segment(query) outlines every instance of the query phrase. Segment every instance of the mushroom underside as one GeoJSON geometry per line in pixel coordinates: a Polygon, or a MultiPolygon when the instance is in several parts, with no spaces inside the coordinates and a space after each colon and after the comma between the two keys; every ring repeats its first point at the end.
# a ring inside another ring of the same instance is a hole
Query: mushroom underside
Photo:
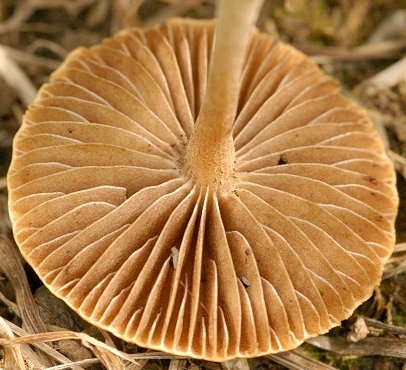
{"type": "Polygon", "coordinates": [[[397,199],[394,172],[378,136],[364,111],[340,93],[336,83],[321,72],[315,64],[295,49],[254,31],[244,65],[237,113],[233,127],[235,162],[225,188],[220,177],[217,184],[200,184],[190,173],[184,155],[205,95],[215,24],[209,21],[176,20],[151,30],[129,29],[96,47],[76,50],[52,76],[26,114],[14,144],[13,160],[8,177],[11,215],[16,240],[23,255],[50,290],[91,323],[108,330],[127,341],[177,354],[218,361],[234,357],[250,357],[294,348],[309,337],[324,333],[348,317],[359,304],[368,298],[381,276],[383,264],[393,249],[397,199]]]}

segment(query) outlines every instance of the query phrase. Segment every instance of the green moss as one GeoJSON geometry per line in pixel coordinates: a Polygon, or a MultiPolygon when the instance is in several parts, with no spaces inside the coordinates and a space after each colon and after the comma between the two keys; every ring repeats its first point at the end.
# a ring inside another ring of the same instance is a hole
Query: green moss
{"type": "Polygon", "coordinates": [[[341,370],[373,370],[374,368],[375,361],[374,357],[345,356],[343,356],[327,351],[322,350],[317,348],[310,345],[303,345],[304,354],[313,359],[324,363],[341,370]]]}
{"type": "Polygon", "coordinates": [[[393,315],[392,320],[393,324],[399,326],[406,326],[406,313],[402,311],[403,312],[399,312],[393,315]]]}

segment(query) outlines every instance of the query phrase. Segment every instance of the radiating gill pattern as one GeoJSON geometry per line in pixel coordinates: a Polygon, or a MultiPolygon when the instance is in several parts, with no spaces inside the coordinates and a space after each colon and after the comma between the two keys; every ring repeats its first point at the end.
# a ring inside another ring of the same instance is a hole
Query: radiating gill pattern
{"type": "Polygon", "coordinates": [[[380,278],[383,264],[394,246],[394,221],[397,203],[394,172],[371,122],[360,108],[341,94],[335,82],[323,74],[313,62],[294,49],[257,32],[253,34],[244,69],[237,117],[233,129],[236,157],[236,182],[232,192],[219,192],[197,186],[184,169],[184,153],[204,96],[214,29],[214,23],[177,20],[163,26],[145,31],[136,29],[126,30],[99,46],[75,51],[42,89],[24,117],[24,123],[16,138],[12,165],[9,173],[10,203],[15,235],[22,253],[49,288],[88,321],[138,345],[177,354],[219,361],[234,357],[250,357],[294,348],[307,338],[325,332],[349,316],[355,307],[369,297],[380,278]]]}

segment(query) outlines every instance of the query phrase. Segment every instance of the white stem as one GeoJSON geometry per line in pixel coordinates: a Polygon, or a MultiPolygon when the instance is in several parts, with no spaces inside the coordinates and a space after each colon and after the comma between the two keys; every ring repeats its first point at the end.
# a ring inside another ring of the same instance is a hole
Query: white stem
{"type": "Polygon", "coordinates": [[[218,10],[218,21],[215,34],[213,55],[209,70],[207,90],[199,116],[198,121],[204,124],[212,124],[226,126],[227,131],[230,131],[236,112],[238,101],[243,64],[245,59],[252,33],[252,27],[255,23],[264,0],[221,0],[218,10]]]}

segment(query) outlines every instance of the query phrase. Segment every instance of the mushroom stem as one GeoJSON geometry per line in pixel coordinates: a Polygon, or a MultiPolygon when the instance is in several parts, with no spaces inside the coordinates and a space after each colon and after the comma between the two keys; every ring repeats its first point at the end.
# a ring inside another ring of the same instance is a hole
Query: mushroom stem
{"type": "Polygon", "coordinates": [[[187,172],[197,184],[218,190],[230,190],[233,186],[235,175],[234,166],[235,152],[232,134],[232,130],[237,108],[243,67],[252,34],[252,27],[255,23],[263,0],[222,0],[219,7],[218,18],[215,35],[213,53],[208,75],[207,89],[203,103],[196,122],[194,131],[189,141],[185,156],[187,172]]]}
{"type": "Polygon", "coordinates": [[[214,47],[209,72],[207,89],[203,103],[197,121],[197,126],[203,125],[214,125],[217,129],[221,129],[228,133],[230,133],[237,109],[241,80],[242,71],[244,62],[251,37],[252,27],[255,23],[263,0],[221,0],[218,12],[218,18],[214,42],[214,47]]]}

